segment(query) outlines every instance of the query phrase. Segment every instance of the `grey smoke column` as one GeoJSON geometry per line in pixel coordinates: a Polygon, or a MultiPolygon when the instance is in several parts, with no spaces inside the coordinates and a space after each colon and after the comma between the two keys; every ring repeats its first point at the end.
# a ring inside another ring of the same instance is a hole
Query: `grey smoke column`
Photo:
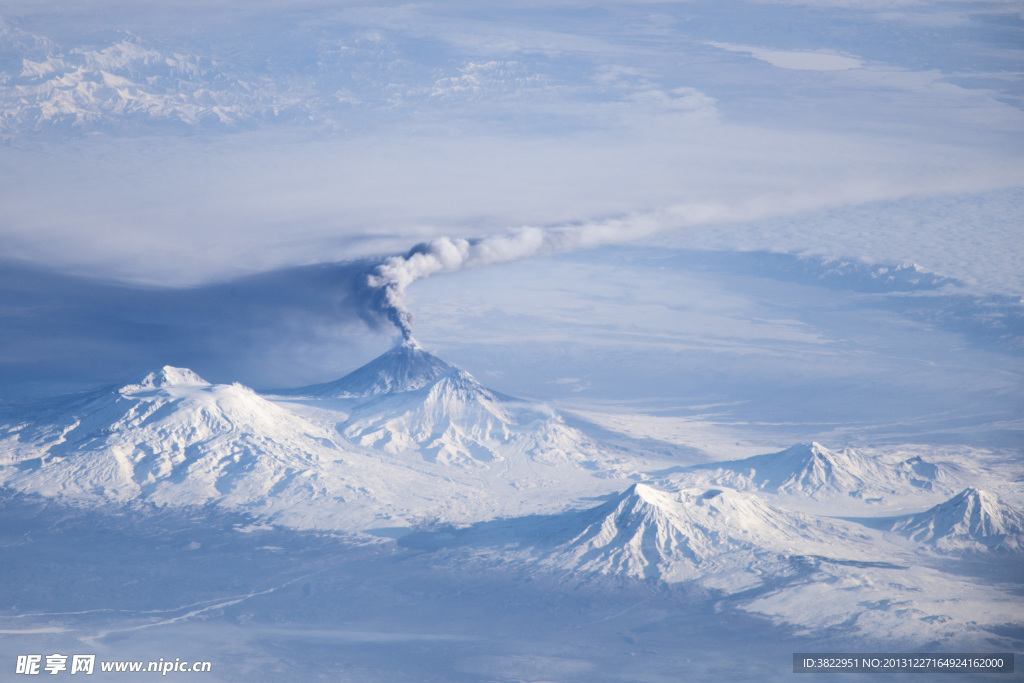
{"type": "Polygon", "coordinates": [[[435,274],[523,259],[546,254],[627,242],[668,230],[704,223],[746,219],[766,211],[756,202],[748,202],[740,205],[692,204],[669,207],[659,211],[576,225],[546,228],[526,227],[504,234],[474,239],[442,237],[416,245],[406,255],[389,257],[367,276],[367,286],[380,294],[375,306],[398,327],[406,339],[410,339],[413,316],[403,301],[406,288],[415,281],[435,274]]]}
{"type": "Polygon", "coordinates": [[[538,228],[524,228],[509,234],[473,240],[443,237],[417,245],[405,255],[389,257],[368,276],[367,283],[371,288],[379,290],[382,296],[381,305],[384,313],[400,330],[406,339],[410,339],[413,316],[404,303],[405,289],[415,281],[438,273],[458,271],[464,268],[522,259],[554,250],[549,234],[538,228]]]}

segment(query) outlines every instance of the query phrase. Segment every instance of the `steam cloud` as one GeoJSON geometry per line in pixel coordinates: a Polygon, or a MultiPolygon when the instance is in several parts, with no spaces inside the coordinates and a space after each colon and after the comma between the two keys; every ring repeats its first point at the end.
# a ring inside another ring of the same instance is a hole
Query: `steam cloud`
{"type": "Polygon", "coordinates": [[[416,245],[406,255],[389,257],[368,275],[367,284],[375,293],[374,307],[399,328],[405,340],[411,337],[413,315],[404,302],[405,290],[415,281],[437,274],[457,271],[463,269],[519,260],[538,256],[636,240],[659,232],[701,223],[747,219],[764,214],[767,207],[756,201],[732,207],[717,205],[691,205],[669,208],[662,211],[585,224],[545,228],[525,227],[506,234],[473,239],[443,237],[416,245]]]}

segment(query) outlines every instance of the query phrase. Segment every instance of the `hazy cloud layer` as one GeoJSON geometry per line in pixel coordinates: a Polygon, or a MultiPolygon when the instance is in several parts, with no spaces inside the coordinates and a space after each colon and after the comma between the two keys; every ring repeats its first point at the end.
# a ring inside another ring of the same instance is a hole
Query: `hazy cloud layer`
{"type": "Polygon", "coordinates": [[[192,368],[212,382],[242,381],[263,389],[339,376],[371,358],[394,335],[377,312],[369,308],[365,290],[366,275],[373,264],[355,263],[295,268],[201,287],[165,288],[130,285],[93,278],[71,276],[9,260],[0,266],[0,399],[76,391],[117,382],[128,382],[166,364],[192,368]]]}
{"type": "MultiPolygon", "coordinates": [[[[1019,64],[1022,26],[1005,3],[977,3],[960,21],[930,26],[884,15],[874,3],[843,8],[733,3],[529,4],[487,12],[469,3],[180,3],[118,11],[125,4],[30,3],[0,2],[0,124],[8,143],[0,163],[0,249],[5,255],[87,272],[157,283],[195,283],[280,267],[400,252],[437,236],[480,238],[528,226],[550,226],[661,212],[678,205],[760,202],[794,210],[956,190],[981,190],[1024,182],[1019,64]]],[[[939,16],[951,5],[897,5],[899,12],[939,16]]]]}

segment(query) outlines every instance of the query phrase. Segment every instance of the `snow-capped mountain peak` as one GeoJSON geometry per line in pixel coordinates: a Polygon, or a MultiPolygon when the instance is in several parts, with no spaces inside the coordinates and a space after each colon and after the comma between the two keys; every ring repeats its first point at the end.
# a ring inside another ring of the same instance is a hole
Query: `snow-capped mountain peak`
{"type": "Polygon", "coordinates": [[[995,494],[973,488],[967,488],[948,500],[924,512],[903,518],[893,524],[892,530],[919,542],[931,545],[944,552],[997,550],[1011,552],[1024,552],[1024,512],[999,500],[995,494]]]}
{"type": "Polygon", "coordinates": [[[360,368],[334,382],[278,392],[282,394],[316,402],[327,398],[328,408],[340,399],[346,418],[335,425],[344,437],[355,444],[393,454],[413,454],[428,461],[477,467],[519,458],[552,464],[570,463],[575,467],[600,455],[594,443],[580,432],[568,426],[546,406],[501,395],[485,387],[469,373],[449,364],[425,350],[413,339],[409,338],[360,368]]]}
{"type": "Polygon", "coordinates": [[[346,437],[364,446],[370,446],[394,453],[418,450],[426,459],[450,462],[477,463],[503,459],[500,453],[511,441],[516,418],[500,398],[463,370],[447,365],[447,370],[427,384],[418,388],[369,396],[367,402],[355,408],[347,421],[339,427],[346,437]]]}
{"type": "Polygon", "coordinates": [[[671,497],[667,492],[659,490],[651,486],[640,483],[636,483],[623,492],[622,496],[623,500],[634,496],[637,500],[656,507],[665,507],[671,504],[671,497]]]}
{"type": "Polygon", "coordinates": [[[556,545],[546,553],[550,562],[592,573],[676,582],[700,578],[715,584],[737,587],[758,584],[766,574],[789,573],[791,555],[821,555],[834,551],[835,542],[841,541],[846,553],[856,553],[855,544],[863,539],[834,524],[775,507],[755,495],[724,489],[695,488],[667,491],[637,483],[601,506],[577,514],[577,521],[568,525],[571,538],[556,545]]]}
{"type": "Polygon", "coordinates": [[[326,383],[287,391],[282,393],[322,398],[355,398],[406,392],[421,389],[452,370],[452,366],[425,350],[410,337],[375,359],[338,380],[326,383]]]}
{"type": "Polygon", "coordinates": [[[507,423],[514,423],[515,419],[496,394],[485,388],[469,373],[457,368],[453,368],[440,377],[429,387],[425,404],[442,409],[450,416],[464,411],[468,404],[478,404],[501,421],[507,423]]]}
{"type": "Polygon", "coordinates": [[[819,490],[824,487],[856,489],[862,478],[863,474],[875,468],[873,463],[852,450],[832,451],[815,441],[808,444],[798,444],[776,455],[774,459],[776,466],[771,473],[776,481],[775,487],[781,489],[808,490],[819,490]]]}
{"type": "Polygon", "coordinates": [[[816,442],[798,444],[780,452],[756,456],[742,460],[708,464],[700,469],[714,468],[720,471],[716,479],[739,488],[751,488],[780,493],[796,493],[816,497],[823,494],[829,495],[857,491],[863,488],[865,477],[870,478],[877,473],[878,467],[875,462],[851,450],[833,451],[816,442]]]}
{"type": "Polygon", "coordinates": [[[210,386],[210,383],[205,380],[192,370],[185,368],[179,368],[167,365],[159,370],[148,374],[137,384],[131,384],[122,388],[120,392],[125,393],[136,390],[142,390],[184,385],[199,386],[210,386]]]}

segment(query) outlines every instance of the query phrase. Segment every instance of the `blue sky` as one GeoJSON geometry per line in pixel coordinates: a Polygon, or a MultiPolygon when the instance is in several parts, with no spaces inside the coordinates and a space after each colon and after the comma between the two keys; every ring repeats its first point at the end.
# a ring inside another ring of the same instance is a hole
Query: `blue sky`
{"type": "MultiPolygon", "coordinates": [[[[1024,23],[1018,4],[1007,2],[518,3],[495,9],[471,3],[167,2],[152,6],[118,2],[26,2],[0,0],[0,251],[7,260],[2,316],[9,331],[0,361],[7,394],[82,386],[147,371],[160,355],[254,384],[329,379],[386,347],[392,331],[371,319],[343,284],[330,294],[296,267],[385,257],[439,236],[481,238],[528,226],[578,229],[599,243],[656,245],[661,249],[770,250],[856,258],[879,263],[913,261],[987,295],[1020,295],[1024,256],[1017,229],[1021,222],[1024,23]],[[281,288],[272,302],[265,282],[281,288]]],[[[525,336],[562,320],[538,293],[539,316],[525,336]]],[[[473,322],[469,317],[434,332],[437,343],[473,322]]],[[[424,282],[408,289],[417,306],[430,311],[424,282]]],[[[466,274],[438,275],[458,291],[466,274]]],[[[516,287],[487,276],[489,288],[516,287]]]]}

